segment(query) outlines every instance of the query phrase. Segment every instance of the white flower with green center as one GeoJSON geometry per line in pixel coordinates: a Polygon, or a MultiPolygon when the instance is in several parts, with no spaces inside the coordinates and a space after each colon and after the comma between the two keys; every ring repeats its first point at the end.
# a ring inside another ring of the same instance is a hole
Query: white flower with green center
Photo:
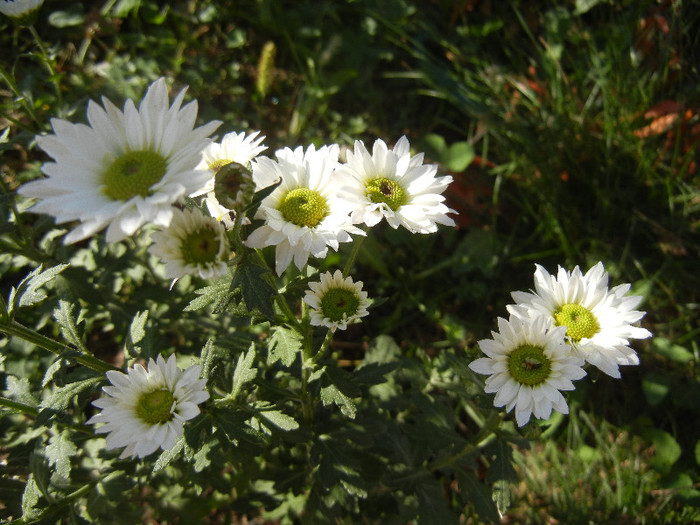
{"type": "Polygon", "coordinates": [[[285,148],[276,152],[277,162],[265,157],[256,158],[252,164],[252,174],[258,191],[281,180],[280,185],[262,201],[255,217],[264,220],[265,224],[253,231],[246,240],[246,245],[255,249],[276,245],[276,272],[280,276],[292,261],[300,270],[305,266],[310,255],[317,258],[325,258],[329,246],[337,251],[339,243],[352,241],[351,233],[364,235],[363,231],[352,225],[350,218],[353,204],[338,196],[338,189],[344,178],[333,173],[338,163],[338,145],[324,146],[316,150],[312,144],[304,151],[301,146],[293,150],[285,148]]]}
{"type": "Polygon", "coordinates": [[[9,17],[22,21],[26,19],[31,18],[43,3],[45,0],[0,0],[0,12],[9,17]]]}
{"type": "Polygon", "coordinates": [[[170,450],[183,432],[183,423],[197,416],[200,412],[198,405],[209,398],[204,379],[198,379],[202,368],[196,364],[183,371],[176,364],[175,356],[171,355],[167,361],[159,354],[156,361],[150,358],[147,369],[138,363],[125,372],[109,371],[105,374],[112,385],[102,387],[106,395],[91,403],[102,411],[87,420],[88,424],[105,423],[96,429],[95,433],[106,433],[106,449],[124,448],[119,458],[136,457],[142,458],[159,449],[170,450]]]}
{"type": "Polygon", "coordinates": [[[570,352],[564,340],[565,327],[555,327],[549,319],[540,316],[530,322],[512,316],[509,321],[498,317],[498,333],[492,331],[492,338],[479,341],[479,347],[488,357],[476,359],[468,365],[474,372],[490,376],[485,381],[485,393],[496,393],[493,406],[504,407],[509,412],[514,408],[518,427],[526,424],[532,415],[541,419],[548,419],[553,409],[563,414],[568,414],[568,405],[561,391],[574,390],[573,381],[584,377],[583,360],[570,352]]]}
{"type": "Polygon", "coordinates": [[[165,278],[177,280],[187,274],[192,275],[197,275],[205,279],[210,279],[226,273],[230,250],[224,227],[220,222],[204,214],[197,209],[187,210],[182,210],[175,208],[173,212],[172,220],[169,227],[152,234],[153,244],[148,248],[150,253],[159,257],[165,262],[165,278]]]}
{"type": "Polygon", "coordinates": [[[320,275],[320,281],[310,283],[303,301],[311,307],[310,316],[310,323],[315,326],[324,326],[333,330],[337,329],[345,330],[348,324],[359,322],[360,318],[368,315],[369,302],[367,293],[362,290],[363,281],[353,282],[351,277],[343,278],[341,270],[336,270],[334,274],[327,272],[320,275]]]}
{"type": "Polygon", "coordinates": [[[457,213],[444,204],[445,199],[442,194],[452,181],[452,176],[436,177],[437,165],[423,165],[423,152],[411,157],[409,141],[404,135],[391,151],[380,138],[375,141],[371,156],[361,141],[355,141],[354,151],[348,151],[346,163],[339,168],[338,172],[348,177],[350,184],[343,189],[348,200],[357,203],[352,215],[353,223],[364,223],[371,228],[385,218],[392,228],[402,226],[412,232],[425,234],[437,231],[437,224],[454,226],[455,222],[446,213],[457,213]]]}
{"type": "Polygon", "coordinates": [[[265,137],[257,135],[261,132],[257,131],[247,135],[243,132],[239,133],[232,132],[225,135],[220,143],[211,143],[204,149],[198,169],[205,169],[209,171],[210,176],[205,186],[190,196],[195,197],[206,194],[204,201],[212,217],[224,222],[229,229],[234,225],[230,216],[231,212],[247,203],[256,189],[249,170],[251,161],[268,147],[261,144],[265,137]]]}
{"type": "Polygon", "coordinates": [[[631,284],[622,284],[608,290],[608,275],[600,261],[584,275],[577,265],[571,274],[559,266],[557,276],[551,275],[541,266],[537,264],[534,276],[535,292],[513,292],[512,296],[516,303],[507,307],[510,313],[524,319],[531,319],[541,316],[552,320],[556,325],[567,327],[566,338],[574,353],[615,379],[620,377],[619,365],[639,365],[639,360],[635,351],[629,347],[629,339],[644,339],[652,335],[649,331],[633,324],[641,320],[645,312],[633,310],[643,300],[642,296],[626,296],[631,284]]]}
{"type": "Polygon", "coordinates": [[[163,227],[169,226],[173,211],[171,204],[180,201],[204,185],[211,175],[208,171],[196,169],[201,157],[201,152],[209,142],[208,136],[221,124],[217,121],[194,128],[198,105],[194,100],[181,108],[186,90],[179,93],[170,107],[165,80],[161,78],[152,84],[137,109],[132,100],[127,100],[122,112],[106,98],[102,99],[104,108],[91,100],[86,111],[89,125],[71,123],[61,119],[52,119],[54,134],[36,137],[38,145],[55,160],[41,166],[46,178],[27,183],[18,190],[22,196],[39,199],[30,211],[52,215],[58,223],[80,221],[79,225],[66,236],[64,242],[71,243],[84,239],[107,227],[106,238],[108,242],[116,242],[133,234],[146,222],[163,227]]]}

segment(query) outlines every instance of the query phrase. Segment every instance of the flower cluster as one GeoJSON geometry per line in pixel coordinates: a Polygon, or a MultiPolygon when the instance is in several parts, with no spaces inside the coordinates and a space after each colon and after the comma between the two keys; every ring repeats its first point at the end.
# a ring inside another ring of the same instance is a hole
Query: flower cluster
{"type": "Polygon", "coordinates": [[[512,292],[516,304],[508,305],[509,320],[498,318],[499,333],[492,333],[492,339],[479,341],[479,347],[489,357],[477,359],[468,365],[476,373],[488,375],[484,388],[487,393],[496,393],[494,405],[510,411],[515,407],[516,421],[521,426],[528,422],[532,413],[538,418],[548,419],[552,409],[567,414],[569,408],[559,390],[573,390],[572,381],[580,379],[586,374],[582,367],[588,362],[613,378],[620,378],[619,366],[640,364],[637,355],[629,345],[629,339],[643,339],[651,336],[649,330],[633,325],[644,317],[644,312],[635,310],[643,298],[639,296],[627,296],[631,284],[621,284],[609,290],[607,273],[600,261],[584,275],[577,265],[571,273],[560,267],[556,277],[551,275],[541,266],[536,264],[534,292],[512,292]]]}

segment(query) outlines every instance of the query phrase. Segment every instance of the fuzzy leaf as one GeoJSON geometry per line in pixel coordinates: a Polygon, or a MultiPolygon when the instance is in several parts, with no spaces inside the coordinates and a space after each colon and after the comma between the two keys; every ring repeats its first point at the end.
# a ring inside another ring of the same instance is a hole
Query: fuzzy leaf
{"type": "Polygon", "coordinates": [[[270,351],[268,355],[268,364],[272,364],[280,360],[287,367],[291,366],[297,355],[299,355],[302,349],[302,338],[300,334],[294,330],[283,326],[276,327],[270,339],[269,347],[270,351]]]}
{"type": "Polygon", "coordinates": [[[230,291],[240,287],[248,311],[258,310],[262,314],[269,319],[272,320],[275,314],[272,299],[277,293],[277,290],[265,279],[265,275],[270,273],[268,270],[257,264],[250,262],[248,258],[243,258],[239,264],[231,284],[230,291]]]}
{"type": "Polygon", "coordinates": [[[248,351],[245,355],[240,353],[233,376],[233,383],[231,392],[228,397],[232,399],[235,398],[245,384],[253,380],[257,374],[257,369],[252,366],[256,355],[254,343],[251,343],[248,351]]]}
{"type": "Polygon", "coordinates": [[[184,436],[180,436],[175,443],[172,449],[163,451],[158,458],[155,463],[152,472],[155,473],[158,471],[164,469],[168,465],[175,459],[179,457],[185,445],[185,441],[184,436]]]}
{"type": "Polygon", "coordinates": [[[59,434],[55,435],[50,438],[49,443],[45,448],[46,458],[50,466],[55,465],[55,470],[62,478],[69,479],[71,467],[70,462],[70,457],[75,456],[78,450],[69,438],[68,432],[62,432],[59,434]]]}
{"type": "Polygon", "coordinates": [[[458,480],[462,501],[466,504],[471,503],[481,519],[480,523],[490,522],[495,523],[500,523],[501,519],[497,508],[492,500],[491,494],[489,488],[478,480],[474,474],[468,471],[461,469],[454,470],[458,480]]]}
{"type": "Polygon", "coordinates": [[[40,289],[43,285],[50,281],[68,267],[68,264],[61,264],[43,271],[41,266],[40,266],[28,274],[19,284],[16,290],[14,287],[10,292],[8,309],[11,313],[16,303],[19,307],[33,305],[45,299],[47,295],[44,291],[40,289]]]}
{"type": "Polygon", "coordinates": [[[32,406],[36,406],[38,402],[36,397],[31,390],[31,386],[27,378],[19,378],[9,374],[6,378],[6,388],[4,395],[16,401],[32,406]]]}
{"type": "Polygon", "coordinates": [[[71,383],[61,388],[57,388],[47,397],[42,400],[39,406],[40,410],[36,420],[38,424],[45,425],[57,415],[63,413],[78,397],[81,393],[90,390],[103,381],[104,376],[99,376],[71,383]]]}
{"type": "Polygon", "coordinates": [[[487,483],[493,483],[499,480],[504,480],[514,482],[518,482],[518,476],[513,464],[512,447],[506,440],[499,436],[488,448],[488,451],[494,454],[494,459],[487,472],[485,479],[487,483]]]}
{"type": "Polygon", "coordinates": [[[147,309],[136,314],[132,320],[125,343],[126,350],[131,357],[138,357],[141,349],[137,344],[142,341],[146,334],[145,327],[148,318],[149,312],[147,309]]]}
{"type": "Polygon", "coordinates": [[[300,427],[295,419],[279,410],[265,410],[257,413],[258,419],[262,419],[263,425],[266,422],[270,423],[281,429],[286,431],[295,430],[300,427]]]}
{"type": "Polygon", "coordinates": [[[28,478],[22,498],[22,519],[28,521],[36,517],[41,512],[37,507],[41,494],[35,481],[31,473],[28,478]]]}
{"type": "Polygon", "coordinates": [[[54,316],[60,327],[62,335],[67,342],[87,353],[87,350],[82,340],[82,337],[77,326],[82,320],[80,314],[77,322],[73,315],[73,310],[76,305],[64,300],[60,300],[59,305],[53,312],[54,316]]]}
{"type": "Polygon", "coordinates": [[[422,524],[447,525],[453,524],[457,525],[459,522],[458,516],[451,511],[445,499],[444,489],[438,481],[434,480],[430,480],[430,482],[423,483],[417,490],[418,500],[418,522],[422,524]]]}
{"type": "Polygon", "coordinates": [[[211,304],[215,304],[214,309],[220,312],[225,308],[233,294],[230,291],[231,280],[232,276],[229,274],[221,277],[213,281],[211,285],[194,291],[199,296],[191,301],[184,309],[184,311],[194,311],[199,310],[211,304]]]}
{"type": "Polygon", "coordinates": [[[331,384],[322,388],[320,394],[323,405],[326,406],[333,403],[340,407],[342,413],[351,419],[354,419],[357,411],[356,406],[353,400],[338,389],[335,385],[331,384]]]}

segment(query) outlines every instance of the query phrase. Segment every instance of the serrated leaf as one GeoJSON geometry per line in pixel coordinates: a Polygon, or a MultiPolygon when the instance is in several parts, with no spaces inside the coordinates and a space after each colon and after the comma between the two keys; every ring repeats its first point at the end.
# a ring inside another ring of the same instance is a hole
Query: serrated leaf
{"type": "Polygon", "coordinates": [[[458,481],[462,500],[465,504],[472,503],[482,522],[500,523],[501,519],[497,508],[492,498],[491,492],[488,487],[479,481],[473,473],[460,469],[455,470],[458,481]]]}
{"type": "Polygon", "coordinates": [[[185,440],[182,434],[177,440],[172,448],[168,450],[163,451],[158,458],[155,463],[152,472],[155,473],[158,471],[164,469],[168,465],[175,459],[180,456],[184,448],[185,444],[185,440]]]}
{"type": "Polygon", "coordinates": [[[327,406],[331,404],[335,404],[340,408],[342,413],[351,419],[355,418],[357,409],[353,400],[338,389],[335,385],[331,384],[322,388],[320,394],[323,405],[327,406]]]}
{"type": "Polygon", "coordinates": [[[8,311],[12,312],[16,304],[21,307],[33,305],[45,299],[48,294],[40,288],[45,284],[50,281],[68,267],[68,264],[60,264],[44,271],[41,265],[28,274],[19,284],[16,289],[12,288],[9,297],[8,311]]]}
{"type": "Polygon", "coordinates": [[[500,479],[493,484],[492,493],[492,498],[498,508],[499,512],[504,513],[511,504],[511,499],[510,482],[504,479],[500,479]]]}
{"type": "Polygon", "coordinates": [[[292,329],[282,326],[277,326],[270,338],[269,347],[268,364],[272,364],[280,361],[287,367],[291,366],[295,359],[302,351],[303,338],[299,333],[292,329]]]}
{"type": "Polygon", "coordinates": [[[264,420],[263,423],[268,422],[285,431],[295,430],[300,427],[298,423],[295,419],[279,410],[265,410],[257,413],[257,417],[264,420]]]}
{"type": "Polygon", "coordinates": [[[149,311],[145,310],[137,313],[134,317],[131,322],[125,343],[126,350],[131,357],[138,357],[140,353],[140,349],[137,345],[146,336],[145,326],[148,319],[149,311]]]}
{"type": "Polygon", "coordinates": [[[265,279],[265,275],[270,274],[269,270],[257,264],[250,262],[249,258],[244,258],[239,264],[231,284],[231,291],[240,287],[246,307],[250,311],[257,310],[270,320],[274,319],[274,314],[273,297],[277,294],[277,290],[265,279]]]}
{"type": "Polygon", "coordinates": [[[22,497],[22,519],[26,521],[30,520],[36,517],[40,514],[40,509],[37,509],[37,505],[41,494],[35,481],[31,473],[27,481],[22,497]]]}
{"type": "Polygon", "coordinates": [[[211,285],[197,290],[194,293],[200,296],[191,301],[184,309],[184,311],[195,311],[203,308],[211,304],[216,304],[215,309],[224,308],[233,295],[230,290],[231,280],[231,275],[229,274],[221,277],[213,281],[211,285]]]}
{"type": "Polygon", "coordinates": [[[59,300],[59,306],[54,310],[53,314],[55,319],[59,325],[63,338],[70,344],[87,353],[87,350],[82,340],[82,337],[77,326],[81,320],[76,321],[76,320],[73,316],[73,310],[76,305],[64,300],[59,300]]]}
{"type": "Polygon", "coordinates": [[[36,420],[39,425],[45,425],[58,414],[65,412],[68,407],[76,400],[81,393],[90,390],[103,381],[104,376],[100,376],[70,383],[61,388],[57,388],[48,396],[42,400],[39,406],[40,410],[36,420]]]}
{"type": "Polygon", "coordinates": [[[211,460],[209,457],[210,452],[221,444],[215,439],[210,439],[201,444],[201,445],[193,456],[194,462],[193,469],[194,467],[195,472],[200,472],[211,465],[211,460]]]}
{"type": "Polygon", "coordinates": [[[262,201],[274,191],[282,182],[281,178],[279,181],[258,191],[254,193],[253,197],[250,203],[244,210],[248,217],[253,217],[255,214],[262,201]]]}
{"type": "Polygon", "coordinates": [[[512,447],[506,440],[499,436],[496,440],[489,445],[488,450],[494,454],[494,459],[486,474],[486,483],[494,483],[499,480],[506,480],[512,482],[517,482],[519,478],[513,464],[513,458],[512,447]]]}
{"type": "Polygon", "coordinates": [[[254,379],[257,374],[257,369],[252,366],[256,355],[254,342],[253,344],[252,342],[247,353],[239,355],[236,368],[233,375],[233,383],[231,392],[228,397],[232,399],[236,397],[244,385],[254,379]]]}
{"type": "Polygon", "coordinates": [[[239,410],[225,408],[223,409],[217,409],[213,414],[214,423],[216,427],[222,430],[229,440],[235,443],[241,439],[249,443],[258,444],[264,441],[265,435],[249,426],[246,422],[250,417],[250,413],[239,410]]]}
{"type": "Polygon", "coordinates": [[[70,462],[70,457],[75,456],[78,450],[71,441],[67,432],[62,432],[49,438],[49,443],[45,448],[45,453],[49,466],[54,465],[57,473],[65,479],[69,479],[71,467],[70,462]]]}
{"type": "Polygon", "coordinates": [[[459,523],[458,516],[450,510],[445,497],[445,491],[441,484],[434,479],[429,482],[424,483],[417,489],[418,501],[418,522],[422,524],[447,525],[459,523]]]}
{"type": "Polygon", "coordinates": [[[216,347],[212,338],[209,338],[202,349],[200,356],[200,360],[202,367],[201,377],[208,383],[212,372],[216,364],[216,358],[218,353],[216,347]]]}
{"type": "Polygon", "coordinates": [[[19,378],[9,374],[6,378],[6,388],[4,392],[4,395],[9,398],[31,406],[36,406],[38,402],[37,398],[31,390],[31,386],[27,378],[19,378]]]}

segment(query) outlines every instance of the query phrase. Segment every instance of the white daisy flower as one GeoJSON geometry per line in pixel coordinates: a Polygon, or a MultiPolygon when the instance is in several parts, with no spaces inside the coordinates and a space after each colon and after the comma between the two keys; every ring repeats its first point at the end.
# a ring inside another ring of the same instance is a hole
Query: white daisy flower
{"type": "Polygon", "coordinates": [[[106,433],[106,449],[125,447],[119,458],[144,457],[159,449],[170,450],[183,432],[183,423],[197,416],[200,412],[198,405],[209,398],[204,379],[198,379],[202,366],[194,365],[183,371],[177,367],[174,354],[166,362],[160,354],[156,361],[150,358],[147,371],[141,364],[136,364],[125,372],[109,371],[105,374],[112,385],[102,387],[107,395],[96,400],[91,404],[103,410],[88,420],[88,424],[105,423],[96,429],[96,433],[106,433]]]}
{"type": "Polygon", "coordinates": [[[0,0],[0,12],[12,18],[19,19],[31,14],[43,4],[44,0],[0,0]]]}
{"type": "Polygon", "coordinates": [[[37,136],[37,144],[55,160],[43,165],[41,170],[49,177],[24,184],[18,191],[24,196],[39,199],[30,211],[54,215],[58,224],[77,220],[81,223],[65,237],[64,243],[72,243],[86,238],[107,227],[106,240],[113,243],[133,234],[145,223],[151,222],[163,227],[168,226],[173,213],[171,204],[182,199],[205,184],[210,176],[208,172],[196,169],[202,151],[209,141],[208,137],[221,123],[216,121],[194,128],[198,104],[195,100],[181,107],[185,93],[183,88],[170,107],[165,79],[161,78],[152,84],[137,109],[131,99],[127,100],[122,111],[103,97],[104,109],[91,100],[86,111],[89,125],[71,123],[61,119],[52,119],[53,135],[37,136]]]}
{"type": "Polygon", "coordinates": [[[574,390],[573,381],[584,377],[583,360],[572,354],[564,341],[565,327],[555,327],[549,319],[539,317],[531,321],[525,321],[512,316],[509,321],[498,317],[499,333],[492,332],[492,338],[479,341],[479,347],[489,357],[479,358],[470,363],[469,367],[476,373],[490,375],[485,381],[485,393],[496,393],[493,406],[504,407],[509,412],[514,408],[518,427],[526,424],[532,415],[541,419],[548,419],[553,409],[563,414],[568,414],[568,405],[560,390],[574,390]]]}
{"type": "Polygon", "coordinates": [[[220,222],[204,214],[197,209],[187,210],[182,210],[175,208],[173,212],[172,220],[169,227],[152,234],[153,243],[147,251],[161,258],[165,263],[165,278],[177,280],[187,274],[192,275],[196,274],[205,279],[210,279],[226,273],[230,250],[224,227],[220,222]]]}
{"type": "Polygon", "coordinates": [[[339,243],[352,241],[351,233],[364,235],[363,231],[352,225],[349,217],[353,204],[339,197],[337,189],[344,179],[333,172],[337,165],[339,150],[337,145],[324,146],[317,150],[312,144],[304,151],[301,146],[293,150],[285,148],[276,152],[277,162],[263,156],[252,162],[252,174],[258,190],[269,186],[281,180],[281,184],[262,201],[255,217],[265,220],[265,224],[253,231],[244,244],[256,249],[276,245],[276,272],[280,276],[292,261],[301,270],[307,262],[309,255],[319,258],[325,257],[329,246],[337,251],[339,243]]]}
{"type": "Polygon", "coordinates": [[[256,190],[249,170],[251,161],[268,147],[261,144],[265,137],[259,135],[259,130],[247,135],[243,132],[239,133],[232,132],[225,135],[220,143],[212,143],[207,146],[202,153],[202,159],[197,168],[209,170],[210,176],[205,186],[190,196],[195,197],[206,194],[204,201],[212,217],[224,222],[228,228],[234,226],[230,214],[234,209],[243,206],[256,190]]]}
{"type": "Polygon", "coordinates": [[[337,329],[345,330],[348,324],[359,322],[360,318],[368,315],[367,309],[370,303],[366,292],[362,291],[363,281],[353,282],[351,277],[343,278],[341,270],[336,270],[334,274],[327,272],[320,275],[320,281],[310,283],[303,301],[311,307],[310,316],[310,324],[316,326],[324,326],[333,330],[337,329]]]}
{"type": "Polygon", "coordinates": [[[511,314],[526,319],[542,316],[553,320],[555,324],[567,327],[566,339],[575,353],[610,376],[616,378],[620,377],[619,365],[639,365],[638,355],[629,346],[629,339],[644,339],[653,335],[648,330],[634,325],[644,316],[645,312],[634,310],[644,297],[638,296],[626,296],[631,284],[622,284],[608,290],[608,275],[600,261],[583,276],[578,266],[570,273],[559,266],[557,276],[551,275],[541,266],[537,264],[534,276],[535,292],[513,292],[512,296],[516,303],[507,307],[511,314]]]}
{"type": "Polygon", "coordinates": [[[355,141],[354,151],[348,151],[346,163],[339,168],[339,173],[348,175],[351,183],[345,190],[347,198],[358,204],[352,215],[353,223],[364,223],[371,228],[385,218],[394,229],[402,226],[412,232],[425,234],[437,231],[437,224],[454,226],[456,222],[445,214],[455,212],[442,203],[446,199],[441,195],[453,180],[451,176],[436,177],[437,165],[423,165],[423,153],[411,156],[408,138],[402,136],[391,151],[380,138],[375,141],[371,156],[361,141],[355,141]]]}

